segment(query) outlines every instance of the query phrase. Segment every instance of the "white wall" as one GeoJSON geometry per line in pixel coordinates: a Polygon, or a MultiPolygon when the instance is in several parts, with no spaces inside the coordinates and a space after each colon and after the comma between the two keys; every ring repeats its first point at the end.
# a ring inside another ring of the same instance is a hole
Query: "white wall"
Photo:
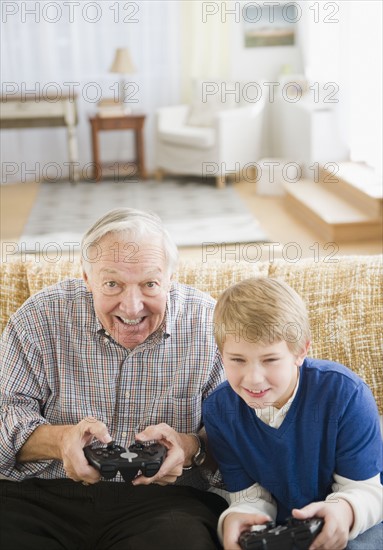
{"type": "MultiPolygon", "coordinates": [[[[294,74],[302,74],[303,70],[303,59],[301,45],[301,29],[298,22],[295,27],[295,46],[245,47],[244,42],[244,28],[243,21],[233,21],[231,29],[230,66],[231,79],[235,81],[239,81],[243,83],[255,81],[259,83],[263,79],[270,83],[277,82],[284,66],[294,74]]],[[[263,156],[273,156],[273,139],[271,127],[271,120],[273,104],[268,100],[265,116],[265,130],[263,148],[263,156]]],[[[267,95],[269,100],[269,87],[262,87],[267,95]]]]}

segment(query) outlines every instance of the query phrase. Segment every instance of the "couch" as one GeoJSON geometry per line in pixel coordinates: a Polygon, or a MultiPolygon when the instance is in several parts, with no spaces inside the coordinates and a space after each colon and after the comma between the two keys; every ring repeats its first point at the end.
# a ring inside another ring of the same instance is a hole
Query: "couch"
{"type": "MultiPolygon", "coordinates": [[[[282,278],[294,288],[304,299],[308,308],[312,329],[312,341],[310,355],[341,362],[354,371],[370,385],[381,415],[383,415],[383,268],[382,255],[300,260],[295,263],[279,260],[272,262],[228,262],[210,261],[205,263],[190,261],[180,262],[175,277],[178,281],[192,285],[217,298],[221,291],[231,284],[248,277],[262,275],[282,278]]],[[[55,283],[65,277],[81,277],[81,267],[78,260],[62,260],[49,263],[37,256],[28,260],[22,258],[0,264],[0,327],[1,333],[10,315],[16,311],[29,296],[34,294],[44,287],[55,283]]]]}
{"type": "Polygon", "coordinates": [[[253,173],[249,175],[247,171],[254,167],[254,160],[258,160],[262,155],[262,137],[265,103],[264,99],[254,104],[240,105],[230,109],[217,110],[212,117],[202,111],[199,121],[189,119],[191,106],[186,104],[160,108],[156,113],[156,177],[161,180],[165,173],[173,174],[204,177],[215,177],[216,186],[220,188],[225,187],[225,178],[230,175],[237,177],[243,171],[245,177],[253,177],[253,173]]]}

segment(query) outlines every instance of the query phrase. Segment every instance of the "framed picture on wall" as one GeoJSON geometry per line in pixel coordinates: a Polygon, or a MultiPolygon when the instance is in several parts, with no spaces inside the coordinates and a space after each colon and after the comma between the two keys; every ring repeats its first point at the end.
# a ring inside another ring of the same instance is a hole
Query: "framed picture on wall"
{"type": "Polygon", "coordinates": [[[242,13],[244,24],[244,45],[249,48],[260,47],[287,46],[293,46],[295,43],[295,27],[300,15],[297,9],[296,3],[283,3],[275,4],[271,2],[266,4],[258,3],[250,3],[243,7],[242,13]]]}

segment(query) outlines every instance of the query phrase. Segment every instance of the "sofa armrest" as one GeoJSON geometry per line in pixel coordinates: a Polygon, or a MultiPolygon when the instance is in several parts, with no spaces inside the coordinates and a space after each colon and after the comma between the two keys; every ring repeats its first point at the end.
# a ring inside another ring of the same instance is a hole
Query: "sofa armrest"
{"type": "Polygon", "coordinates": [[[221,111],[216,114],[215,120],[215,124],[220,162],[225,164],[228,172],[233,171],[238,164],[242,168],[247,165],[255,163],[262,156],[263,144],[263,136],[264,104],[259,102],[247,106],[221,111]]]}

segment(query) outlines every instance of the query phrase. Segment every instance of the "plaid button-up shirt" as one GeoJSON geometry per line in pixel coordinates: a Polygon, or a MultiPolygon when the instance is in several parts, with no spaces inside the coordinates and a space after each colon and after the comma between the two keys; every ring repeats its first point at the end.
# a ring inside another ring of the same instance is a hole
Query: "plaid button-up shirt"
{"type": "Polygon", "coordinates": [[[47,478],[66,477],[61,461],[56,460],[16,464],[16,454],[36,428],[43,424],[75,424],[85,417],[91,415],[105,423],[111,435],[120,445],[127,446],[133,441],[135,435],[149,425],[165,422],[180,432],[197,432],[201,427],[201,402],[224,378],[221,360],[214,341],[212,326],[212,314],[215,302],[210,296],[190,287],[174,283],[169,293],[164,321],[161,327],[143,343],[132,350],[123,347],[106,334],[95,314],[92,296],[81,279],[69,279],[42,291],[28,299],[10,320],[2,336],[1,350],[2,364],[0,374],[1,408],[0,443],[0,474],[16,480],[32,476],[47,478]]]}

